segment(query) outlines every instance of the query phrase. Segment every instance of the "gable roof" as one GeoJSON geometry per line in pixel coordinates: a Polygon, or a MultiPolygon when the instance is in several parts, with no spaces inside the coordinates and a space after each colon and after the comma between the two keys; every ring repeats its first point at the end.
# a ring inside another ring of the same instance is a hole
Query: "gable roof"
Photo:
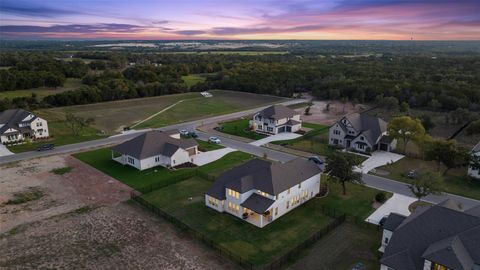
{"type": "Polygon", "coordinates": [[[344,118],[339,122],[340,126],[345,126],[342,122],[343,119],[346,119],[353,127],[359,134],[359,136],[363,134],[370,143],[373,146],[381,136],[387,129],[387,123],[380,118],[369,115],[365,113],[354,113],[346,116],[344,118]]]}
{"type": "Polygon", "coordinates": [[[0,113],[0,134],[4,133],[7,130],[11,128],[18,130],[25,131],[30,130],[30,128],[20,127],[19,126],[20,123],[24,122],[23,120],[29,116],[32,115],[33,117],[27,121],[24,121],[26,122],[30,122],[34,120],[39,117],[34,115],[30,112],[22,109],[10,109],[4,111],[0,113]]]}
{"type": "Polygon", "coordinates": [[[253,189],[260,190],[271,195],[276,195],[322,172],[322,170],[314,163],[305,159],[299,158],[286,163],[271,163],[267,161],[259,159],[254,159],[227,171],[221,174],[206,193],[208,195],[221,200],[225,200],[225,187],[234,190],[240,193],[244,193],[253,189]]]}
{"type": "Polygon", "coordinates": [[[146,132],[128,141],[113,147],[112,150],[121,154],[129,155],[139,160],[158,155],[161,155],[171,157],[179,148],[185,149],[197,146],[197,142],[193,139],[177,139],[173,138],[167,133],[155,130],[146,132]]]}
{"type": "Polygon", "coordinates": [[[384,229],[388,230],[393,232],[406,218],[406,216],[395,213],[392,212],[392,213],[388,215],[388,217],[385,222],[383,226],[384,229]]]}
{"type": "Polygon", "coordinates": [[[434,261],[439,256],[443,256],[441,261],[437,261],[452,269],[469,269],[470,263],[480,263],[480,225],[480,217],[458,210],[458,204],[450,202],[444,202],[440,204],[423,208],[404,219],[402,223],[395,229],[383,256],[381,260],[382,264],[397,269],[423,269],[424,262],[424,258],[428,257],[434,261]],[[409,259],[397,260],[391,259],[399,254],[408,255],[409,259]],[[402,261],[408,262],[410,260],[415,264],[413,268],[408,265],[403,265],[402,261]],[[468,268],[458,268],[458,264],[468,268]]]}
{"type": "Polygon", "coordinates": [[[268,107],[257,113],[263,117],[267,118],[280,119],[287,118],[291,118],[296,115],[299,115],[299,113],[285,106],[281,105],[275,105],[268,107]]]}
{"type": "Polygon", "coordinates": [[[240,206],[245,207],[259,214],[261,214],[265,213],[268,209],[275,201],[271,199],[261,195],[257,193],[253,193],[250,197],[245,200],[240,206]]]}

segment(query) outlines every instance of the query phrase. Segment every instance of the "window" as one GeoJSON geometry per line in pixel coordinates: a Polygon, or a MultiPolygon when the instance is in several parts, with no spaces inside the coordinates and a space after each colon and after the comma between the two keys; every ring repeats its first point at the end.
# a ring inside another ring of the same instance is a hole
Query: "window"
{"type": "Polygon", "coordinates": [[[365,144],[357,144],[357,148],[360,149],[362,149],[363,150],[365,146],[363,145],[365,144]]]}
{"type": "Polygon", "coordinates": [[[299,190],[301,187],[301,183],[299,183],[298,186],[299,190]]]}
{"type": "Polygon", "coordinates": [[[237,199],[239,199],[240,195],[239,192],[233,191],[235,190],[227,189],[227,191],[228,195],[237,199]]]}
{"type": "Polygon", "coordinates": [[[273,132],[273,127],[267,127],[267,132],[273,132]]]}
{"type": "Polygon", "coordinates": [[[289,209],[290,201],[287,201],[286,204],[286,208],[289,209]]]}
{"type": "Polygon", "coordinates": [[[387,237],[384,239],[384,243],[387,244],[388,244],[389,240],[389,238],[387,237]]]}
{"type": "Polygon", "coordinates": [[[135,160],[131,157],[128,157],[127,160],[127,162],[131,164],[135,164],[135,160]]]}
{"type": "Polygon", "coordinates": [[[155,162],[158,162],[156,163],[160,162],[160,157],[155,157],[155,162]]]}
{"type": "Polygon", "coordinates": [[[364,138],[363,135],[362,137],[361,135],[360,140],[362,140],[363,142],[364,138]]]}
{"type": "Polygon", "coordinates": [[[269,197],[269,194],[265,192],[258,190],[257,192],[261,195],[265,197],[269,197]]]}
{"type": "Polygon", "coordinates": [[[228,205],[229,210],[233,211],[234,212],[238,212],[240,209],[239,205],[235,204],[236,203],[229,202],[228,205]]]}
{"type": "Polygon", "coordinates": [[[278,215],[278,207],[276,207],[275,210],[275,216],[278,215]]]}
{"type": "Polygon", "coordinates": [[[210,205],[217,206],[218,206],[219,202],[219,200],[211,197],[208,198],[208,202],[210,205]]]}
{"type": "Polygon", "coordinates": [[[335,135],[339,135],[342,133],[340,131],[335,129],[333,132],[335,135]]]}
{"type": "Polygon", "coordinates": [[[41,127],[42,126],[42,122],[37,122],[36,125],[37,127],[41,127]]]}
{"type": "Polygon", "coordinates": [[[290,187],[287,192],[287,194],[290,194],[290,187]]]}

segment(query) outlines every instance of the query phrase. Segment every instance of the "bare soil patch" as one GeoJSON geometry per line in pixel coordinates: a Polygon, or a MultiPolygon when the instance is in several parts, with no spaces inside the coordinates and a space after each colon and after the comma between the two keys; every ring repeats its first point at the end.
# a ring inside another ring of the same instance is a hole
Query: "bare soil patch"
{"type": "Polygon", "coordinates": [[[310,109],[310,115],[304,115],[305,107],[295,109],[296,111],[302,113],[301,117],[304,122],[315,123],[327,125],[331,125],[337,121],[345,115],[366,110],[369,106],[361,104],[344,103],[337,101],[313,101],[313,104],[310,109]],[[326,109],[328,104],[330,104],[328,111],[326,109]]]}

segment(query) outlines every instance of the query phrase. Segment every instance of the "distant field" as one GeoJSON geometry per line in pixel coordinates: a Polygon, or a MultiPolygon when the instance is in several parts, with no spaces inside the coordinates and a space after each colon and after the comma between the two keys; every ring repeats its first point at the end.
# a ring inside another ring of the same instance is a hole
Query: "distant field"
{"type": "Polygon", "coordinates": [[[192,74],[190,75],[182,76],[182,79],[187,86],[188,87],[190,87],[198,83],[203,82],[207,79],[206,78],[204,75],[200,74],[192,74]]]}
{"type": "Polygon", "coordinates": [[[38,110],[38,114],[51,121],[64,119],[66,112],[69,111],[79,116],[87,118],[94,118],[95,122],[92,126],[97,129],[105,132],[111,134],[125,126],[129,126],[152,115],[173,104],[181,100],[186,100],[162,114],[147,121],[135,128],[155,127],[197,119],[201,117],[216,115],[236,111],[254,106],[259,106],[270,103],[281,101],[283,98],[235,92],[215,90],[210,92],[215,96],[211,98],[204,98],[198,93],[188,93],[154,97],[100,103],[38,110]]]}
{"type": "Polygon", "coordinates": [[[287,54],[290,52],[286,51],[203,51],[199,52],[164,52],[164,54],[222,54],[229,55],[227,54],[247,55],[259,55],[278,54],[287,54]]]}
{"type": "Polygon", "coordinates": [[[65,83],[63,87],[56,87],[58,88],[50,87],[43,87],[20,90],[0,92],[0,99],[7,98],[11,99],[18,97],[31,97],[32,93],[36,93],[38,98],[42,98],[46,96],[72,90],[79,88],[82,84],[81,79],[71,78],[67,78],[65,83]]]}

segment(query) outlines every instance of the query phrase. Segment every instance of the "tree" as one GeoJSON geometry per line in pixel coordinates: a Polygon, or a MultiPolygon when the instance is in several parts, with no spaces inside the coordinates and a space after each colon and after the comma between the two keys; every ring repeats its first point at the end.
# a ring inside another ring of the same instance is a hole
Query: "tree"
{"type": "Polygon", "coordinates": [[[410,109],[409,105],[407,104],[409,103],[403,102],[400,105],[400,112],[407,113],[407,115],[410,109]]]}
{"type": "Polygon", "coordinates": [[[427,160],[433,160],[437,162],[437,171],[441,170],[440,169],[440,164],[442,164],[447,168],[443,173],[444,176],[450,169],[462,166],[468,163],[470,159],[470,155],[468,150],[460,146],[453,140],[434,140],[429,142],[425,154],[427,160]]]}
{"type": "Polygon", "coordinates": [[[341,183],[342,187],[342,191],[343,195],[346,195],[346,182],[353,182],[362,183],[361,174],[353,171],[353,168],[356,164],[356,159],[349,155],[338,152],[335,152],[327,157],[327,165],[326,170],[329,171],[329,175],[332,179],[337,181],[341,183]]]}
{"type": "Polygon", "coordinates": [[[408,116],[399,116],[401,117],[396,117],[391,120],[388,124],[387,128],[389,135],[394,138],[399,139],[403,141],[403,152],[406,153],[407,144],[413,140],[418,140],[422,138],[425,134],[425,130],[421,123],[419,119],[413,119],[408,116]]]}
{"type": "Polygon", "coordinates": [[[428,114],[425,114],[420,117],[422,125],[424,126],[425,130],[429,131],[435,127],[435,124],[432,119],[428,114]]]}
{"type": "Polygon", "coordinates": [[[468,135],[479,134],[480,132],[480,120],[475,120],[467,127],[466,131],[468,135]]]}
{"type": "Polygon", "coordinates": [[[408,185],[409,188],[412,192],[418,199],[419,201],[423,198],[431,194],[441,194],[442,186],[442,180],[440,175],[435,173],[427,172],[420,175],[408,185]]]}
{"type": "Polygon", "coordinates": [[[94,122],[94,118],[88,118],[86,119],[81,117],[75,116],[73,113],[69,112],[66,115],[65,124],[72,132],[73,136],[78,136],[83,129],[94,122]]]}
{"type": "Polygon", "coordinates": [[[311,106],[310,105],[306,107],[304,113],[304,115],[311,115],[310,110],[311,110],[311,106]]]}

